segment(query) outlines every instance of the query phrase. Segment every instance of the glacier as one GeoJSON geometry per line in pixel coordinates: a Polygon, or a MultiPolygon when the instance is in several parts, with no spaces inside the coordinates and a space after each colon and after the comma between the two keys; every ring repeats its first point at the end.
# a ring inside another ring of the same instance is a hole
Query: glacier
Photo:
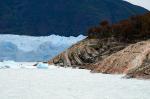
{"type": "Polygon", "coordinates": [[[77,37],[72,37],[74,36],[67,37],[55,35],[45,36],[36,37],[32,36],[25,36],[6,34],[8,35],[1,34],[0,37],[0,61],[7,60],[22,61],[26,62],[35,61],[46,61],[50,59],[66,49],[77,42],[85,38],[86,38],[86,36],[80,35],[77,37]]]}

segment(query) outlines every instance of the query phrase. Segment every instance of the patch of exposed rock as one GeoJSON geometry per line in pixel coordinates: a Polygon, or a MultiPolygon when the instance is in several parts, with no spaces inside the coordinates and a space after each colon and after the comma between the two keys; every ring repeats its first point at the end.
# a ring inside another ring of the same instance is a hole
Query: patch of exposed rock
{"type": "Polygon", "coordinates": [[[150,53],[148,54],[147,55],[142,64],[142,65],[133,69],[132,69],[128,72],[126,77],[131,78],[139,78],[150,79],[150,53]]]}
{"type": "Polygon", "coordinates": [[[53,64],[63,66],[72,67],[76,67],[84,69],[89,69],[93,72],[99,73],[118,74],[126,74],[126,77],[131,78],[141,78],[150,79],[150,40],[144,41],[139,42],[134,44],[129,44],[118,42],[113,38],[108,38],[110,39],[104,39],[100,40],[96,39],[86,39],[82,41],[79,42],[59,55],[57,56],[53,59],[49,61],[49,64],[53,64]]]}
{"type": "Polygon", "coordinates": [[[76,67],[84,69],[88,69],[92,70],[96,68],[95,65],[92,65],[104,59],[112,54],[117,52],[118,51],[119,51],[127,46],[127,44],[119,42],[117,42],[114,38],[100,39],[102,40],[96,39],[88,39],[88,38],[86,39],[81,41],[71,47],[62,53],[51,60],[49,61],[49,65],[50,64],[54,63],[55,65],[71,67],[76,67]]]}
{"type": "Polygon", "coordinates": [[[149,53],[150,53],[150,41],[145,41],[141,42],[137,42],[139,43],[129,45],[129,46],[122,50],[118,52],[113,54],[101,61],[100,61],[94,65],[97,65],[97,68],[95,70],[96,72],[113,73],[127,73],[128,71],[141,66],[144,62],[144,61],[149,53]]]}
{"type": "Polygon", "coordinates": [[[115,73],[122,74],[127,74],[127,76],[125,77],[132,78],[150,78],[150,40],[146,40],[148,41],[137,42],[139,43],[129,45],[129,46],[122,50],[118,52],[111,55],[103,60],[98,62],[99,63],[94,64],[96,68],[92,71],[97,72],[106,73],[117,74],[115,73]]]}

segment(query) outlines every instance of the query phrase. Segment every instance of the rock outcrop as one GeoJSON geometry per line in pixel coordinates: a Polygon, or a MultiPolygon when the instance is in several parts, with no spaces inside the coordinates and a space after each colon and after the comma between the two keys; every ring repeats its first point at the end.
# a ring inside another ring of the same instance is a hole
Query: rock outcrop
{"type": "Polygon", "coordinates": [[[126,77],[131,78],[139,78],[150,79],[150,52],[149,55],[148,53],[142,63],[142,65],[133,69],[132,69],[128,72],[126,77]]]}
{"type": "Polygon", "coordinates": [[[118,74],[126,74],[126,77],[129,78],[146,78],[146,79],[150,78],[150,40],[138,42],[134,44],[130,44],[118,42],[113,38],[99,40],[97,39],[86,39],[80,42],[79,42],[64,52],[57,56],[52,60],[49,61],[49,65],[53,63],[57,65],[72,67],[76,67],[84,69],[89,69],[93,72],[99,73],[118,74]]]}
{"type": "Polygon", "coordinates": [[[139,42],[135,44],[132,44],[124,49],[118,52],[111,55],[103,60],[98,62],[98,63],[94,64],[98,67],[93,71],[99,72],[110,73],[125,73],[125,74],[129,72],[130,71],[134,72],[135,69],[140,67],[141,68],[145,67],[144,63],[145,64],[146,64],[145,60],[145,58],[148,62],[147,57],[150,53],[150,42],[149,40],[147,41],[139,42]]]}
{"type": "Polygon", "coordinates": [[[49,64],[53,64],[61,66],[76,67],[84,69],[88,69],[92,70],[97,67],[91,64],[94,64],[104,59],[112,54],[117,52],[118,51],[119,51],[127,46],[127,44],[119,42],[117,42],[114,38],[100,39],[102,40],[96,39],[88,39],[88,38],[84,40],[79,42],[68,49],[62,53],[51,60],[50,59],[49,64]]]}

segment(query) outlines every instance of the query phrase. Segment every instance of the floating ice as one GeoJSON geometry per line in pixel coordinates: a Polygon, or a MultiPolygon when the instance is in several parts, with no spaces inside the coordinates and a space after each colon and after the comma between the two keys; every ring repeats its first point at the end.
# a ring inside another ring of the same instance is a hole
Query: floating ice
{"type": "Polygon", "coordinates": [[[16,62],[12,61],[2,61],[4,62],[0,62],[0,69],[7,68],[13,68],[14,69],[21,68],[21,65],[18,65],[16,62]]]}
{"type": "Polygon", "coordinates": [[[42,69],[48,69],[49,65],[45,63],[38,63],[36,66],[37,68],[42,69]]]}

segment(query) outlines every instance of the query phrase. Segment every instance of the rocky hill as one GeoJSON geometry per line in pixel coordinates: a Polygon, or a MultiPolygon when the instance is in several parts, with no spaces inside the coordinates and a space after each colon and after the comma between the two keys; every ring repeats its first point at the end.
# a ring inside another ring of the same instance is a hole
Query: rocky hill
{"type": "Polygon", "coordinates": [[[114,23],[119,21],[120,20],[128,18],[130,16],[136,15],[147,12],[149,11],[139,6],[136,6],[122,0],[68,0],[16,0],[1,0],[0,7],[0,33],[7,34],[31,35],[34,36],[41,36],[53,34],[67,36],[77,36],[81,34],[84,34],[85,32],[88,28],[97,24],[101,21],[104,20],[109,20],[109,22],[114,23]]]}
{"type": "Polygon", "coordinates": [[[49,61],[49,63],[53,63],[57,65],[64,66],[78,67],[84,69],[92,69],[91,66],[87,66],[90,64],[93,64],[98,62],[99,61],[104,59],[110,55],[124,48],[126,48],[124,47],[128,45],[127,44],[118,42],[112,38],[108,39],[101,39],[103,40],[95,39],[86,39],[74,45],[70,48],[54,58],[53,60],[49,61]]]}
{"type": "Polygon", "coordinates": [[[127,77],[132,78],[130,77],[143,78],[149,78],[150,80],[150,40],[144,41],[139,42],[134,44],[130,44],[117,42],[112,38],[106,40],[105,39],[100,41],[97,39],[86,39],[76,44],[53,59],[49,61],[49,64],[53,64],[61,66],[77,68],[84,69],[88,69],[92,71],[93,72],[99,73],[116,74],[127,74],[126,78],[127,77]]]}
{"type": "Polygon", "coordinates": [[[79,42],[68,49],[53,59],[49,61],[49,64],[53,64],[61,66],[71,67],[84,69],[88,69],[95,73],[119,74],[126,74],[126,77],[129,78],[135,77],[136,78],[143,78],[150,79],[150,39],[149,35],[150,31],[150,24],[149,26],[150,21],[148,16],[150,15],[150,14],[143,14],[145,15],[138,16],[133,18],[133,19],[138,21],[134,21],[130,19],[125,21],[131,24],[124,25],[124,21],[122,26],[119,22],[119,28],[115,29],[115,31],[118,31],[119,35],[120,38],[116,38],[119,36],[116,37],[118,34],[114,34],[114,29],[111,28],[115,25],[109,26],[108,30],[112,30],[107,32],[107,28],[104,28],[100,27],[96,29],[102,29],[101,31],[97,31],[98,35],[96,34],[95,33],[93,37],[91,34],[85,39],[79,42]],[[111,35],[107,36],[107,35],[111,33],[113,33],[111,35]],[[136,29],[137,26],[141,26],[136,29]],[[130,29],[126,27],[128,27],[129,25],[130,29]],[[124,32],[126,36],[122,36],[124,35],[124,32]],[[128,31],[129,32],[125,32],[123,31],[128,31]],[[131,23],[133,22],[134,24],[131,23]],[[135,38],[130,38],[133,37],[135,38]]]}

